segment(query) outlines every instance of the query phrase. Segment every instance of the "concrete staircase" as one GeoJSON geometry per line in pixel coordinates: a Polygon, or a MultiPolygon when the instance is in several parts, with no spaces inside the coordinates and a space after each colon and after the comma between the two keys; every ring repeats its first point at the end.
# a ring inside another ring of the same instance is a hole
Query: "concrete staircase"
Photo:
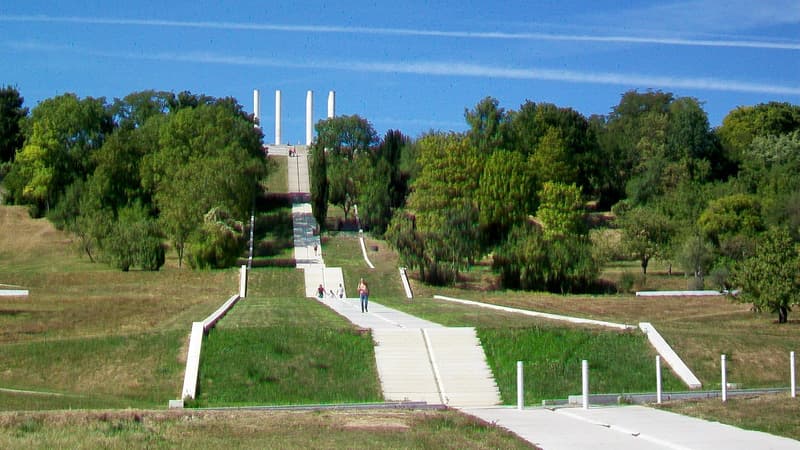
{"type": "Polygon", "coordinates": [[[387,400],[398,401],[421,401],[458,407],[488,406],[500,404],[500,394],[486,361],[482,348],[473,328],[455,328],[439,327],[416,329],[373,329],[373,336],[376,342],[376,361],[384,395],[387,400]]]}

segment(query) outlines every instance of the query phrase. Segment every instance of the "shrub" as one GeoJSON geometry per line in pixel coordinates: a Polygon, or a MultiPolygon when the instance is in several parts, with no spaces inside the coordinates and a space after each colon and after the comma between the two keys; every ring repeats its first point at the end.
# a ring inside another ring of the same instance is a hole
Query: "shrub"
{"type": "Polygon", "coordinates": [[[237,261],[242,249],[242,239],[241,224],[230,219],[228,214],[218,208],[214,208],[206,214],[203,226],[192,236],[187,249],[189,266],[196,269],[221,268],[233,266],[237,261]]]}
{"type": "Polygon", "coordinates": [[[583,291],[593,286],[599,272],[599,266],[592,254],[591,246],[588,239],[582,236],[545,236],[538,227],[528,224],[513,227],[507,241],[495,253],[493,259],[493,269],[500,274],[501,285],[506,288],[519,288],[527,290],[543,290],[561,293],[583,291]]]}
{"type": "Polygon", "coordinates": [[[117,221],[113,224],[111,234],[104,241],[103,248],[105,257],[116,267],[123,271],[127,271],[134,265],[146,270],[156,271],[162,267],[165,261],[165,249],[162,241],[163,237],[155,221],[147,215],[146,211],[141,206],[132,206],[121,209],[117,221]]]}

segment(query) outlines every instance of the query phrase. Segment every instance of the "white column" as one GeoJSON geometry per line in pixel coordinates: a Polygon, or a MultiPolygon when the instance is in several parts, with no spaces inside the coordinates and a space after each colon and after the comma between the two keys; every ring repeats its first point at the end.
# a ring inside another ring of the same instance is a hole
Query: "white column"
{"type": "Polygon", "coordinates": [[[582,372],[582,397],[583,409],[588,409],[589,403],[589,376],[588,361],[583,359],[581,364],[582,372]]]}
{"type": "Polygon", "coordinates": [[[331,90],[332,91],[329,91],[328,99],[327,118],[333,118],[335,115],[335,91],[331,90]]]}
{"type": "Polygon", "coordinates": [[[260,123],[260,100],[259,91],[258,89],[254,89],[253,94],[254,112],[254,116],[256,120],[256,126],[257,128],[261,128],[260,123]]]}
{"type": "Polygon", "coordinates": [[[308,90],[306,100],[306,145],[311,145],[312,141],[313,133],[313,91],[308,90]]]}
{"type": "Polygon", "coordinates": [[[656,372],[657,394],[657,403],[660,404],[662,403],[662,378],[661,363],[661,359],[660,355],[656,355],[656,372]]]}
{"type": "Polygon", "coordinates": [[[726,355],[722,353],[721,358],[721,387],[722,385],[721,393],[721,397],[723,402],[727,402],[727,387],[726,364],[726,355]]]}
{"type": "Polygon", "coordinates": [[[281,134],[281,91],[276,89],[275,96],[275,145],[282,145],[281,134]]]}
{"type": "Polygon", "coordinates": [[[795,352],[791,350],[790,355],[790,374],[791,382],[790,380],[791,390],[791,397],[796,399],[796,375],[795,356],[795,352]]]}
{"type": "Polygon", "coordinates": [[[517,361],[517,409],[522,410],[524,406],[524,401],[523,368],[523,361],[517,361]]]}

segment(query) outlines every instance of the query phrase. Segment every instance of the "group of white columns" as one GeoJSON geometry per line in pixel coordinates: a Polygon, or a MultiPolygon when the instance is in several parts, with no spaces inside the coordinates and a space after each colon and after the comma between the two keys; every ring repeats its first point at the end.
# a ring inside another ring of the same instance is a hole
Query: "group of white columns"
{"type": "MultiPolygon", "coordinates": [[[[306,96],[306,145],[311,145],[313,138],[313,91],[308,90],[306,96]]],[[[281,133],[281,107],[282,103],[280,90],[275,90],[275,140],[274,145],[283,145],[281,133]]],[[[260,94],[258,89],[254,89],[253,95],[254,109],[254,115],[260,125],[261,116],[260,109],[260,94]]],[[[335,115],[335,91],[329,91],[327,109],[327,118],[333,118],[335,115]]]]}

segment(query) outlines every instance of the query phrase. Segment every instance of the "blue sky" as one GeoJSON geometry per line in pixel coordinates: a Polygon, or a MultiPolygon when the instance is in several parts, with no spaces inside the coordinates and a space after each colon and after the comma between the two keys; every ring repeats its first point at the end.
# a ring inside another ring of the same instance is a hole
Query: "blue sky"
{"type": "Polygon", "coordinates": [[[251,112],[253,88],[260,89],[265,142],[273,142],[274,90],[283,91],[283,140],[295,143],[305,139],[305,91],[314,90],[314,120],[324,117],[328,90],[336,90],[337,114],[358,114],[370,120],[381,135],[391,127],[414,137],[430,129],[464,131],[463,113],[485,96],[494,96],[505,109],[516,109],[526,100],[571,107],[586,115],[608,113],[627,89],[657,89],[700,99],[714,126],[734,107],[770,101],[800,102],[800,0],[572,1],[336,1],[284,2],[260,1],[127,1],[1,1],[0,7],[0,84],[17,86],[30,108],[43,99],[67,92],[110,99],[145,89],[180,91],[235,97],[251,112]]]}

